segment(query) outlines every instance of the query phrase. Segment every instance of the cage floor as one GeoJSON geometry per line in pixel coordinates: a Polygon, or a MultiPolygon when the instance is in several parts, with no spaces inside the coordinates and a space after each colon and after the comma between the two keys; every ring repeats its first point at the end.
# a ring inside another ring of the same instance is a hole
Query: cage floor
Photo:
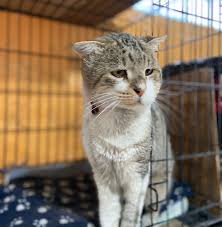
{"type": "Polygon", "coordinates": [[[88,223],[92,221],[93,223],[97,225],[97,200],[95,196],[91,196],[96,192],[90,175],[86,176],[82,176],[74,179],[63,179],[53,180],[49,178],[28,178],[16,180],[12,182],[6,187],[0,187],[0,213],[1,227],[12,227],[16,226],[29,227],[31,226],[36,227],[55,227],[64,225],[67,227],[87,227],[88,223]],[[87,184],[83,183],[87,181],[87,184]]]}
{"type": "MultiPolygon", "coordinates": [[[[92,223],[96,226],[99,226],[98,219],[98,205],[96,193],[96,188],[91,174],[83,174],[72,178],[61,178],[57,179],[41,177],[28,177],[21,179],[13,180],[9,185],[0,188],[0,211],[1,227],[12,227],[16,226],[20,223],[23,224],[22,227],[28,227],[32,226],[41,227],[55,227],[66,224],[66,227],[73,226],[86,227],[88,223],[92,223]]],[[[168,226],[175,227],[179,226],[179,221],[173,220],[168,226]]]]}
{"type": "MultiPolygon", "coordinates": [[[[37,227],[55,227],[60,226],[61,223],[65,223],[67,227],[71,226],[86,227],[88,223],[92,223],[97,227],[99,226],[98,219],[98,203],[96,189],[92,174],[87,165],[87,163],[80,163],[69,167],[61,169],[52,168],[35,170],[28,170],[29,175],[24,170],[14,171],[17,175],[10,174],[10,183],[6,186],[0,187],[0,213],[1,227],[13,227],[18,225],[16,223],[24,222],[22,227],[28,227],[32,226],[37,227]],[[72,176],[67,176],[71,172],[77,172],[72,176]],[[71,167],[73,171],[69,171],[71,167]],[[25,221],[29,222],[25,225],[25,221]],[[43,221],[43,225],[39,223],[43,221]]],[[[182,226],[196,226],[196,220],[185,224],[183,219],[180,220],[174,220],[165,226],[177,227],[182,226]]],[[[176,195],[172,193],[171,199],[176,195]]],[[[182,194],[180,194],[181,199],[182,194]]]]}

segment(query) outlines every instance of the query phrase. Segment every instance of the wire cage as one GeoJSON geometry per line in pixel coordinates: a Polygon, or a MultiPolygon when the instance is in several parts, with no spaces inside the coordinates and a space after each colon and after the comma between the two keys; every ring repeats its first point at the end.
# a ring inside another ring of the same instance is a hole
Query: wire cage
{"type": "MultiPolygon", "coordinates": [[[[159,101],[168,122],[176,164],[173,177],[179,182],[188,183],[192,191],[189,211],[180,217],[180,222],[173,226],[222,226],[221,199],[221,155],[220,151],[222,144],[222,57],[222,39],[221,34],[222,24],[222,0],[141,0],[108,1],[42,0],[0,0],[0,109],[0,167],[3,178],[6,171],[14,167],[46,165],[56,163],[68,163],[85,158],[80,137],[82,112],[81,77],[81,67],[80,60],[71,50],[72,43],[84,40],[92,40],[96,37],[109,32],[125,32],[140,36],[149,35],[158,36],[167,34],[168,38],[159,51],[158,56],[160,63],[163,67],[163,94],[159,101]]],[[[166,153],[166,159],[152,160],[166,164],[169,160],[166,153]]],[[[166,178],[154,185],[165,183],[166,178]]],[[[170,222],[166,225],[171,226],[170,222]]]]}

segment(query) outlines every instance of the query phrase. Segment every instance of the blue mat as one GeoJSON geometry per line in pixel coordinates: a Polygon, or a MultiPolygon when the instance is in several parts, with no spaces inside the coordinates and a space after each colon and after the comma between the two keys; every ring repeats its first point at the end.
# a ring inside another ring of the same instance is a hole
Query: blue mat
{"type": "MultiPolygon", "coordinates": [[[[23,170],[19,177],[12,174],[10,178],[10,183],[6,186],[0,186],[0,227],[78,227],[89,227],[90,222],[99,227],[98,216],[98,204],[96,188],[94,182],[91,171],[86,168],[77,168],[82,170],[81,171],[66,178],[64,174],[58,177],[47,172],[48,177],[40,174],[24,174],[23,170]]],[[[179,183],[175,183],[168,198],[168,204],[163,204],[161,210],[160,221],[164,221],[167,217],[166,210],[171,214],[170,218],[177,217],[188,210],[188,197],[192,194],[190,189],[187,185],[179,183]],[[183,202],[183,211],[178,210],[183,202]]],[[[16,170],[16,174],[20,171],[16,170]]]]}

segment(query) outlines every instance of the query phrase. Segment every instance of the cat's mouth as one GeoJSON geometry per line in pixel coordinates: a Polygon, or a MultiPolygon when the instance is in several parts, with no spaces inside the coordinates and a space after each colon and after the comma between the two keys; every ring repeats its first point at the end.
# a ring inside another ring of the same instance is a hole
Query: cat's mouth
{"type": "Polygon", "coordinates": [[[127,108],[134,108],[146,106],[150,106],[155,100],[155,98],[145,96],[145,95],[140,96],[129,93],[123,93],[118,95],[118,98],[120,102],[119,106],[121,106],[127,108]]]}
{"type": "Polygon", "coordinates": [[[116,108],[120,107],[128,109],[129,108],[134,108],[138,106],[144,105],[142,101],[142,97],[140,97],[131,92],[114,93],[110,92],[105,92],[100,94],[94,95],[93,94],[89,104],[86,104],[87,111],[90,111],[93,115],[97,115],[101,112],[104,111],[108,111],[113,110],[116,108]]]}

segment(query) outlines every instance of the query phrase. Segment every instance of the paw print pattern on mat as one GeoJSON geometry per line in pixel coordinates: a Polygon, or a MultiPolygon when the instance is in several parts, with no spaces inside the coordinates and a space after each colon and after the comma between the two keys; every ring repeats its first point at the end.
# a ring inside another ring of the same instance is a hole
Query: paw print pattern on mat
{"type": "Polygon", "coordinates": [[[33,226],[38,227],[47,227],[48,223],[48,220],[44,218],[40,219],[35,219],[33,223],[33,226]]]}
{"type": "Polygon", "coordinates": [[[4,188],[4,192],[7,193],[13,192],[15,190],[16,186],[14,184],[10,184],[4,188]]]}
{"type": "Polygon", "coordinates": [[[22,217],[17,217],[19,218],[15,218],[11,221],[10,226],[11,227],[20,226],[24,223],[22,217]]]}
{"type": "Polygon", "coordinates": [[[29,190],[23,190],[22,195],[23,193],[23,197],[31,197],[36,195],[36,192],[32,190],[28,189],[29,190]]]}
{"type": "Polygon", "coordinates": [[[10,196],[6,196],[3,201],[5,203],[10,203],[15,201],[15,196],[13,195],[8,195],[10,196]]]}
{"type": "Polygon", "coordinates": [[[16,207],[16,211],[19,212],[26,210],[29,210],[30,208],[30,202],[28,202],[25,198],[23,199],[18,199],[18,203],[16,207]]]}
{"type": "Polygon", "coordinates": [[[49,209],[49,207],[47,206],[40,206],[39,208],[38,206],[37,212],[43,214],[43,213],[47,213],[49,209]]]}
{"type": "Polygon", "coordinates": [[[74,223],[74,219],[68,216],[61,216],[59,220],[59,224],[63,225],[71,223],[74,223]]]}
{"type": "Polygon", "coordinates": [[[8,211],[8,204],[2,204],[4,205],[0,206],[0,214],[2,214],[8,211]]]}

